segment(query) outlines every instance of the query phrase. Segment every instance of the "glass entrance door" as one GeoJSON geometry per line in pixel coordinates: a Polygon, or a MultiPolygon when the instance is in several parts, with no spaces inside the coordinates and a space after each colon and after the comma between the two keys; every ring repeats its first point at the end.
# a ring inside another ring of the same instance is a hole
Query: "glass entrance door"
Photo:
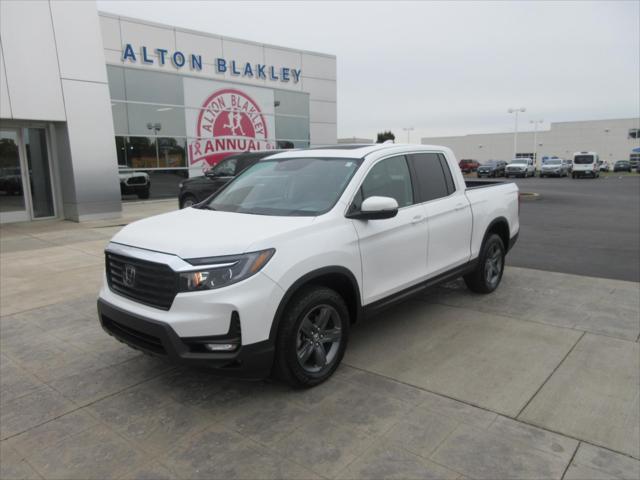
{"type": "Polygon", "coordinates": [[[20,135],[18,129],[2,129],[0,132],[0,223],[30,220],[25,197],[25,183],[23,178],[21,161],[20,146],[20,135]]]}
{"type": "Polygon", "coordinates": [[[24,221],[32,219],[53,217],[55,213],[51,173],[45,128],[2,128],[0,130],[0,223],[24,221]]]}

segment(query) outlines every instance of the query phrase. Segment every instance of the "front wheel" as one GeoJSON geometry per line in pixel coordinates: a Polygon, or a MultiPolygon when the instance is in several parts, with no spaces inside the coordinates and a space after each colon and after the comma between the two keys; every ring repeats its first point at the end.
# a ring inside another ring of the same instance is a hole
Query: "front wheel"
{"type": "Polygon", "coordinates": [[[197,203],[198,203],[198,201],[196,197],[190,194],[186,194],[181,200],[180,204],[180,208],[182,209],[191,207],[197,203]]]}
{"type": "Polygon", "coordinates": [[[504,245],[500,237],[496,234],[491,234],[485,241],[478,260],[479,263],[474,271],[464,276],[464,280],[468,288],[473,292],[487,294],[493,292],[499,285],[503,275],[504,269],[504,262],[506,253],[504,245]]]}
{"type": "Polygon", "coordinates": [[[309,286],[297,293],[288,305],[280,322],[276,345],[275,373],[283,380],[295,387],[312,387],[325,381],[333,374],[341,361],[347,345],[350,321],[348,309],[342,297],[332,289],[320,286],[309,286]]]}

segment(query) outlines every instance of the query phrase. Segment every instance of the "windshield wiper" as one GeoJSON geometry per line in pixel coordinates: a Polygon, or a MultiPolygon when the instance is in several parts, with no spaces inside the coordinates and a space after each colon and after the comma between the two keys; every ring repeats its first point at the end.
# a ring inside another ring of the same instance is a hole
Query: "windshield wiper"
{"type": "Polygon", "coordinates": [[[216,211],[216,209],[207,204],[202,204],[204,205],[197,206],[193,206],[193,208],[202,209],[207,210],[216,211]]]}

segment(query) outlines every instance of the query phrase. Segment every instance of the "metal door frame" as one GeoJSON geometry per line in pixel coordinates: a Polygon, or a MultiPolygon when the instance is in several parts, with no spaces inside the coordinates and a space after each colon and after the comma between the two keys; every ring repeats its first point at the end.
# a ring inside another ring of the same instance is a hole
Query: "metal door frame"
{"type": "Polygon", "coordinates": [[[19,125],[14,126],[6,125],[0,125],[0,130],[11,131],[16,132],[17,136],[18,148],[19,165],[21,172],[21,177],[25,207],[24,210],[20,210],[3,213],[2,216],[5,217],[1,223],[13,223],[27,221],[32,221],[49,220],[57,218],[58,210],[56,190],[56,182],[54,181],[53,162],[49,132],[46,125],[38,124],[29,126],[19,125]],[[36,128],[44,131],[45,139],[45,145],[47,157],[49,173],[49,180],[51,188],[51,200],[53,204],[53,215],[45,217],[35,217],[33,207],[32,195],[26,148],[24,140],[24,130],[28,128],[36,128]]]}

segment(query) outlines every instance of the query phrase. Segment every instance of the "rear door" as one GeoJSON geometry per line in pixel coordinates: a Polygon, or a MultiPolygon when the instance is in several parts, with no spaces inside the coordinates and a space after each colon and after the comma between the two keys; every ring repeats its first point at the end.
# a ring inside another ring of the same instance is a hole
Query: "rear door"
{"type": "Polygon", "coordinates": [[[427,230],[424,206],[415,203],[413,186],[406,156],[400,155],[380,160],[371,167],[354,198],[352,208],[359,209],[363,200],[371,196],[382,196],[395,198],[399,206],[398,214],[393,218],[378,220],[352,220],[358,236],[362,266],[362,276],[363,304],[368,304],[418,283],[426,277],[427,249],[427,230]]]}
{"type": "Polygon", "coordinates": [[[418,153],[407,156],[417,184],[417,195],[418,201],[423,203],[427,220],[428,238],[427,261],[427,277],[432,277],[469,261],[470,257],[470,246],[472,227],[472,215],[470,205],[463,190],[457,190],[448,164],[443,154],[439,153],[418,153]]]}

